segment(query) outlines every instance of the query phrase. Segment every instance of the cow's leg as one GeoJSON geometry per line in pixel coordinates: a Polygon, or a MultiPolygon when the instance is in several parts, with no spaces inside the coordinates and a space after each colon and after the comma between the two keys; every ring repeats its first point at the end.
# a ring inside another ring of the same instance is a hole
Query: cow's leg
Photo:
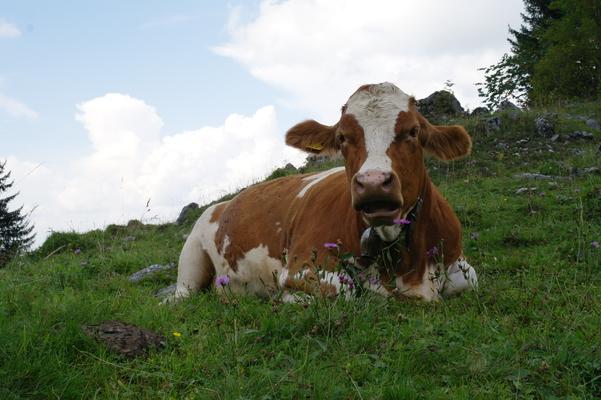
{"type": "Polygon", "coordinates": [[[461,293],[463,291],[477,288],[478,283],[477,279],[477,275],[473,267],[462,257],[447,268],[447,271],[443,278],[444,280],[442,287],[441,294],[446,297],[461,293]]]}
{"type": "Polygon", "coordinates": [[[215,269],[212,261],[205,248],[208,238],[213,239],[216,228],[216,224],[211,224],[210,221],[215,205],[205,211],[194,226],[192,231],[186,240],[179,258],[176,290],[174,296],[169,300],[185,298],[191,294],[210,285],[215,275],[215,269]]]}
{"type": "Polygon", "coordinates": [[[322,270],[316,271],[309,268],[304,269],[294,274],[290,274],[288,268],[283,269],[278,278],[279,287],[285,292],[282,297],[283,301],[292,303],[307,302],[307,299],[317,296],[327,298],[333,298],[341,294],[347,299],[351,297],[355,292],[354,284],[346,274],[322,270]]]}
{"type": "Polygon", "coordinates": [[[200,240],[199,235],[194,235],[194,230],[191,235],[187,238],[179,258],[177,282],[175,296],[176,299],[186,297],[195,292],[210,285],[214,276],[215,272],[213,265],[200,240]]]}

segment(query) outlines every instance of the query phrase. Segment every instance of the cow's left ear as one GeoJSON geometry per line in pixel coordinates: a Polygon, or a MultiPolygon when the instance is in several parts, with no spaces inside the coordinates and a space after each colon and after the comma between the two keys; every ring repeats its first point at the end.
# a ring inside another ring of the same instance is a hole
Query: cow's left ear
{"type": "Polygon", "coordinates": [[[324,125],[313,120],[307,120],[296,125],[288,130],[286,134],[286,144],[301,150],[315,154],[324,153],[335,153],[338,149],[336,142],[336,132],[338,125],[330,126],[324,125]]]}
{"type": "Polygon", "coordinates": [[[421,128],[419,136],[422,145],[426,151],[440,159],[446,161],[461,158],[470,154],[472,145],[471,139],[464,127],[458,125],[446,126],[439,126],[433,125],[426,121],[426,122],[421,128]]]}

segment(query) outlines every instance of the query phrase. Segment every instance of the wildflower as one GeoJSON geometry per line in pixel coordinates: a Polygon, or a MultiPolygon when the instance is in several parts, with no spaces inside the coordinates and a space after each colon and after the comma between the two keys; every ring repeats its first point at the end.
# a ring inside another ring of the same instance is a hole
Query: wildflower
{"type": "Polygon", "coordinates": [[[339,244],[331,242],[326,242],[325,244],[324,242],[324,247],[328,249],[337,249],[339,244]]]}
{"type": "Polygon", "coordinates": [[[399,225],[410,225],[411,223],[411,221],[407,219],[403,218],[401,219],[394,219],[393,222],[394,224],[399,225]]]}
{"type": "Polygon", "coordinates": [[[601,243],[600,245],[599,241],[592,241],[591,243],[591,247],[595,249],[599,249],[601,247],[601,243]]]}
{"type": "Polygon", "coordinates": [[[354,288],[354,282],[351,277],[346,274],[340,274],[339,277],[339,282],[343,285],[347,284],[349,288],[352,289],[354,288]]]}
{"type": "Polygon", "coordinates": [[[380,284],[380,281],[378,277],[373,275],[369,277],[369,282],[370,284],[375,286],[380,284]]]}
{"type": "Polygon", "coordinates": [[[177,337],[181,337],[182,335],[180,332],[176,331],[174,331],[173,334],[173,336],[177,337]]]}
{"type": "Polygon", "coordinates": [[[80,248],[76,248],[74,251],[74,255],[75,253],[76,255],[81,253],[81,249],[80,248]]]}
{"type": "Polygon", "coordinates": [[[225,286],[229,284],[230,280],[229,276],[225,275],[221,275],[216,278],[215,283],[216,287],[221,287],[225,286]]]}
{"type": "Polygon", "coordinates": [[[428,258],[432,258],[436,256],[437,255],[439,250],[437,246],[434,246],[426,252],[426,254],[428,258]]]}

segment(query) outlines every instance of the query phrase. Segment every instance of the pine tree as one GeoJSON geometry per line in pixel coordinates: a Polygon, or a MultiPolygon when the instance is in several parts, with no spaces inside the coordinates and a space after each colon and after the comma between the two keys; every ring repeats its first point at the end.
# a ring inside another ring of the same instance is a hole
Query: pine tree
{"type": "MultiPolygon", "coordinates": [[[[30,247],[34,238],[33,229],[26,217],[22,215],[22,207],[12,211],[9,210],[8,205],[19,193],[15,193],[6,197],[0,197],[0,267],[5,266],[11,258],[30,247]]],[[[0,195],[13,187],[14,181],[9,181],[11,172],[4,172],[6,161],[0,164],[0,195]]]]}
{"type": "Polygon", "coordinates": [[[554,0],[550,6],[553,11],[559,14],[561,18],[551,20],[545,30],[540,36],[541,40],[544,44],[545,50],[538,60],[532,73],[532,99],[544,102],[549,100],[578,98],[592,100],[601,98],[601,2],[597,0],[554,0]]]}
{"type": "Polygon", "coordinates": [[[523,23],[519,29],[509,28],[511,49],[510,54],[505,54],[498,63],[482,69],[485,73],[485,82],[480,84],[478,89],[479,95],[489,107],[493,108],[502,101],[509,98],[516,98],[521,104],[526,104],[532,100],[532,77],[535,71],[535,67],[539,62],[545,53],[546,45],[543,36],[552,22],[562,17],[562,11],[552,6],[553,0],[524,0],[525,12],[521,14],[523,23]]]}

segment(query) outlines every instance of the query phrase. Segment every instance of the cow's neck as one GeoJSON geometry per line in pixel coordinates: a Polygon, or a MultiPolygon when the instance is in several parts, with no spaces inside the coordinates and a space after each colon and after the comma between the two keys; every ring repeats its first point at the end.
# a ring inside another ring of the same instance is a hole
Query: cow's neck
{"type": "Polygon", "coordinates": [[[366,225],[361,218],[357,219],[360,221],[359,230],[361,237],[361,257],[363,261],[368,263],[379,255],[383,247],[389,246],[392,242],[399,241],[400,245],[406,248],[410,248],[414,233],[416,234],[424,203],[427,203],[428,209],[431,205],[432,191],[432,183],[427,173],[424,173],[419,185],[418,197],[401,213],[403,222],[407,221],[408,223],[402,223],[398,225],[372,228],[366,225]],[[390,235],[388,239],[385,235],[390,235]]]}

